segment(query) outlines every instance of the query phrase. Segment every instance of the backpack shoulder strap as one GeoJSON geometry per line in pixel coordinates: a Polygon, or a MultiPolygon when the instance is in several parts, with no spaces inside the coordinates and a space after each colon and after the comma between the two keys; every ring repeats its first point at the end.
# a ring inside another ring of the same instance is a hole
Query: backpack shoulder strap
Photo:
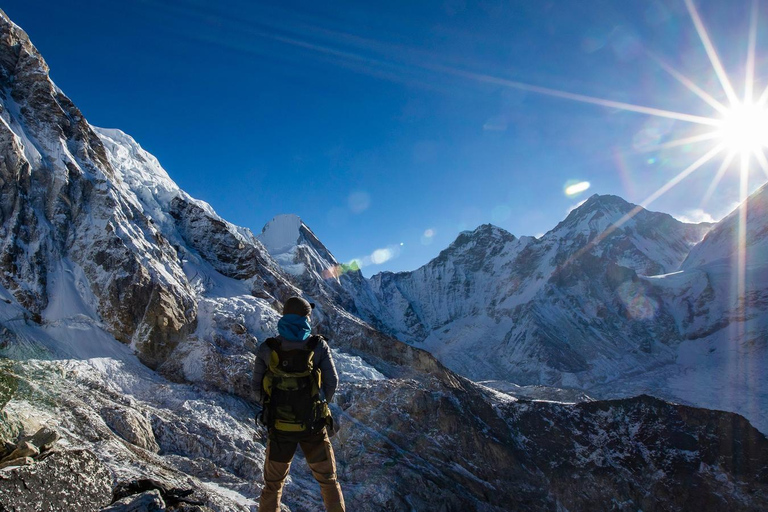
{"type": "Polygon", "coordinates": [[[270,349],[274,351],[280,351],[282,346],[282,344],[280,340],[276,338],[272,337],[265,340],[265,342],[270,349]]]}
{"type": "Polygon", "coordinates": [[[313,335],[308,339],[306,347],[306,350],[313,351],[317,348],[317,346],[325,339],[320,335],[313,335]]]}

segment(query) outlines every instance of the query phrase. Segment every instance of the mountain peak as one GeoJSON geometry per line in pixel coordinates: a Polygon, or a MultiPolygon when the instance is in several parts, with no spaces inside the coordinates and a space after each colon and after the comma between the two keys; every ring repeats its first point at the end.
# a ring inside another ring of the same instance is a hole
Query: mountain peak
{"type": "Polygon", "coordinates": [[[490,224],[483,224],[471,231],[462,231],[453,242],[436,257],[431,263],[458,257],[467,257],[474,258],[480,261],[484,260],[488,254],[496,254],[501,251],[509,243],[515,242],[518,239],[512,234],[500,227],[490,224]]]}
{"type": "Polygon", "coordinates": [[[611,210],[626,213],[637,207],[637,206],[616,195],[604,194],[605,195],[593,194],[582,204],[572,211],[584,211],[591,212],[599,209],[604,210],[611,210]]]}
{"type": "Polygon", "coordinates": [[[457,238],[455,243],[464,237],[468,237],[470,239],[475,239],[481,237],[490,237],[498,239],[515,239],[514,235],[503,229],[490,223],[486,223],[479,226],[473,230],[462,231],[457,238]]]}
{"type": "Polygon", "coordinates": [[[300,217],[294,214],[282,214],[276,216],[269,222],[264,227],[260,235],[257,237],[271,254],[277,254],[287,252],[298,244],[301,236],[301,227],[303,223],[300,217]]]}
{"type": "Polygon", "coordinates": [[[637,208],[635,215],[643,216],[648,211],[614,195],[602,195],[594,194],[581,204],[571,210],[567,217],[548,233],[549,236],[554,235],[561,238],[566,232],[572,234],[579,232],[602,232],[612,224],[618,221],[637,208]]]}
{"type": "Polygon", "coordinates": [[[302,220],[297,214],[282,214],[274,217],[263,229],[257,238],[265,247],[269,253],[282,268],[293,275],[303,275],[307,268],[311,268],[320,275],[326,270],[337,267],[338,263],[334,257],[307,225],[302,220]]]}
{"type": "Polygon", "coordinates": [[[476,245],[479,241],[482,245],[497,244],[502,244],[515,241],[517,237],[500,227],[487,223],[479,226],[473,230],[467,230],[460,232],[457,238],[443,251],[454,252],[468,245],[476,245]]]}

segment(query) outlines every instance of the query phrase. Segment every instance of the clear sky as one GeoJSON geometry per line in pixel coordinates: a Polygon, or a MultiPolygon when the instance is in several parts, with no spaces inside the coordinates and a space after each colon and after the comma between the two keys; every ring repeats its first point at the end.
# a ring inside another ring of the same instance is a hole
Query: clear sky
{"type": "MultiPolygon", "coordinates": [[[[717,139],[664,148],[658,145],[712,130],[685,120],[627,111],[619,105],[584,102],[586,96],[710,118],[720,116],[712,104],[729,102],[722,77],[727,74],[739,98],[744,97],[751,19],[756,20],[755,97],[768,85],[767,38],[768,6],[762,5],[751,18],[752,1],[703,0],[693,4],[725,70],[719,76],[684,0],[498,1],[494,0],[273,2],[180,0],[73,1],[5,0],[1,8],[25,30],[51,66],[51,77],[96,126],[123,129],[155,156],[184,191],[211,204],[225,219],[258,232],[277,213],[298,213],[341,262],[362,258],[366,276],[384,270],[412,270],[430,261],[462,231],[490,222],[519,235],[539,235],[554,227],[572,207],[593,193],[618,195],[639,204],[715,146],[717,139]],[[568,196],[566,186],[588,181],[589,189],[568,196]]],[[[718,186],[707,193],[723,159],[720,154],[652,203],[649,208],[692,220],[721,219],[739,200],[739,172],[737,164],[723,173],[718,186]]],[[[766,181],[766,174],[752,160],[749,191],[766,181]]]]}

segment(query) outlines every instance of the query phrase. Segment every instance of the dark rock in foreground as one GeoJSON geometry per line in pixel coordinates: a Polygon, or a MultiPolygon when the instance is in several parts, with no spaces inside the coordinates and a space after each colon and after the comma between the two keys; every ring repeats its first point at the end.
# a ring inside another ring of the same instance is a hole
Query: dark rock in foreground
{"type": "Polygon", "coordinates": [[[358,510],[442,510],[446,511],[561,510],[693,511],[712,510],[745,511],[768,510],[768,439],[740,415],[673,404],[649,396],[578,404],[514,401],[492,405],[473,384],[431,393],[407,381],[390,381],[377,386],[344,391],[339,397],[344,425],[339,433],[341,474],[350,489],[350,501],[367,504],[358,510]]]}
{"type": "Polygon", "coordinates": [[[0,512],[80,512],[98,510],[110,503],[112,496],[112,476],[108,468],[89,450],[73,450],[53,453],[42,461],[31,465],[0,471],[0,512]]]}
{"type": "Polygon", "coordinates": [[[159,490],[152,490],[142,493],[124,498],[105,508],[100,512],[161,512],[166,510],[166,505],[161,496],[159,490]]]}
{"type": "Polygon", "coordinates": [[[568,405],[543,402],[515,403],[503,406],[502,411],[524,454],[525,463],[537,466],[547,478],[550,494],[559,505],[569,510],[704,510],[755,511],[768,509],[768,439],[740,415],[673,404],[644,395],[635,398],[568,405]]]}

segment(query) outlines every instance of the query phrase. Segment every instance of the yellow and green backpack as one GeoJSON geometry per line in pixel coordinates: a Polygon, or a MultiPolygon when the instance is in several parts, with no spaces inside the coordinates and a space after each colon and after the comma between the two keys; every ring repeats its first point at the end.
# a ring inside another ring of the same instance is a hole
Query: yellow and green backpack
{"type": "Polygon", "coordinates": [[[315,368],[313,362],[315,350],[323,338],[319,336],[313,336],[308,339],[304,348],[288,350],[283,350],[281,340],[277,338],[270,338],[265,341],[271,350],[270,360],[262,384],[265,395],[263,413],[263,421],[268,428],[287,433],[319,433],[330,421],[330,412],[326,401],[321,398],[321,373],[319,368],[315,368]]]}

